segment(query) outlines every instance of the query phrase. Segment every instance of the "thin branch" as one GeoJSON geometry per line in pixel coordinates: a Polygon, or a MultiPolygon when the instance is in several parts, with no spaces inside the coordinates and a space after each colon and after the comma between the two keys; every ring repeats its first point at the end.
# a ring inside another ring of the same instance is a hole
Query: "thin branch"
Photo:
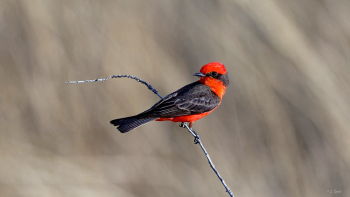
{"type": "MultiPolygon", "coordinates": [[[[195,144],[199,144],[205,156],[206,157],[211,168],[214,172],[218,178],[220,180],[226,191],[230,197],[234,197],[234,195],[230,188],[227,185],[225,181],[216,168],[209,155],[204,145],[201,140],[200,136],[191,128],[189,126],[187,123],[183,123],[179,126],[186,128],[190,134],[194,137],[194,140],[195,144]]],[[[136,80],[138,82],[143,84],[150,90],[159,97],[163,99],[163,97],[159,95],[158,91],[145,81],[141,79],[131,75],[111,75],[111,76],[104,78],[100,78],[92,80],[71,81],[68,81],[64,83],[73,84],[77,84],[91,82],[103,82],[110,79],[115,78],[128,78],[136,80]]]]}
{"type": "Polygon", "coordinates": [[[224,186],[226,191],[229,195],[230,197],[234,197],[234,195],[230,188],[227,185],[225,181],[216,168],[213,162],[212,161],[210,156],[201,140],[200,136],[191,128],[189,127],[187,123],[185,123],[180,126],[184,126],[195,139],[194,140],[195,144],[199,144],[203,152],[207,159],[210,166],[221,182],[223,186],[224,186]]]}
{"type": "Polygon", "coordinates": [[[104,78],[100,78],[92,80],[86,80],[72,81],[68,81],[64,83],[72,84],[76,84],[92,82],[103,82],[110,79],[115,78],[128,78],[136,80],[138,82],[143,84],[150,90],[159,97],[162,98],[162,97],[155,88],[153,88],[150,84],[143,80],[135,76],[131,75],[111,75],[111,76],[104,78]]]}

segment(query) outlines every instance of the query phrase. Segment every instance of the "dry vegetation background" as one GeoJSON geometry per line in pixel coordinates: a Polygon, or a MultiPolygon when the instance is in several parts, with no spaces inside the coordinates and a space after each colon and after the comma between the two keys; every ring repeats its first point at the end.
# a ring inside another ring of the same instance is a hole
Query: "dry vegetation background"
{"type": "Polygon", "coordinates": [[[147,80],[164,95],[195,80],[191,75],[207,62],[220,61],[226,64],[230,73],[231,85],[220,109],[195,125],[221,173],[238,197],[304,196],[311,197],[344,197],[350,195],[350,104],[350,0],[222,0],[218,1],[202,0],[128,0],[0,0],[0,183],[0,196],[46,197],[51,196],[147,197],[166,196],[210,197],[227,195],[210,169],[198,146],[193,145],[193,139],[185,130],[170,122],[150,123],[127,134],[121,134],[109,124],[109,120],[141,112],[159,99],[143,86],[129,79],[114,79],[104,83],[73,85],[63,84],[68,80],[92,79],[113,74],[132,74],[147,80]]]}

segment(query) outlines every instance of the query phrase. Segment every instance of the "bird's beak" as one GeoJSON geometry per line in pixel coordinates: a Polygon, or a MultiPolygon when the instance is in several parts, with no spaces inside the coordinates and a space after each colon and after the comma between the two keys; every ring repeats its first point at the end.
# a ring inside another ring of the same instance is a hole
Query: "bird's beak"
{"type": "Polygon", "coordinates": [[[206,75],[200,72],[198,73],[193,74],[193,76],[202,77],[206,76],[206,75]]]}

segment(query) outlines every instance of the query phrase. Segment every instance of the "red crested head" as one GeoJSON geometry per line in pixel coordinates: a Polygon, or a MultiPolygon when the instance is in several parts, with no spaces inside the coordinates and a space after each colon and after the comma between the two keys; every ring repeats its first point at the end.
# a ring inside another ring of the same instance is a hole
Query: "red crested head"
{"type": "Polygon", "coordinates": [[[226,88],[229,84],[229,81],[227,73],[225,66],[221,63],[217,62],[213,62],[211,63],[205,64],[201,69],[199,73],[195,73],[194,76],[200,77],[200,81],[201,83],[210,87],[212,91],[216,93],[221,99],[224,94],[226,89],[226,88]]]}
{"type": "Polygon", "coordinates": [[[224,64],[217,62],[214,62],[210,63],[203,65],[200,71],[201,73],[206,74],[210,73],[211,72],[217,72],[219,74],[226,74],[226,72],[227,72],[225,67],[224,64]]]}

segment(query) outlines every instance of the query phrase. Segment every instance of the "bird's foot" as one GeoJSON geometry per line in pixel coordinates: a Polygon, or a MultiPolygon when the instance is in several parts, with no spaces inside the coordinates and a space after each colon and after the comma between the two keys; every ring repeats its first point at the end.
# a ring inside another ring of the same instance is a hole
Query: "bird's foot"
{"type": "Polygon", "coordinates": [[[179,127],[184,128],[186,128],[186,126],[184,126],[188,123],[184,122],[181,122],[179,125],[179,127]]]}
{"type": "Polygon", "coordinates": [[[192,128],[192,122],[181,122],[179,125],[179,127],[186,128],[186,126],[187,124],[189,128],[192,128]]]}

